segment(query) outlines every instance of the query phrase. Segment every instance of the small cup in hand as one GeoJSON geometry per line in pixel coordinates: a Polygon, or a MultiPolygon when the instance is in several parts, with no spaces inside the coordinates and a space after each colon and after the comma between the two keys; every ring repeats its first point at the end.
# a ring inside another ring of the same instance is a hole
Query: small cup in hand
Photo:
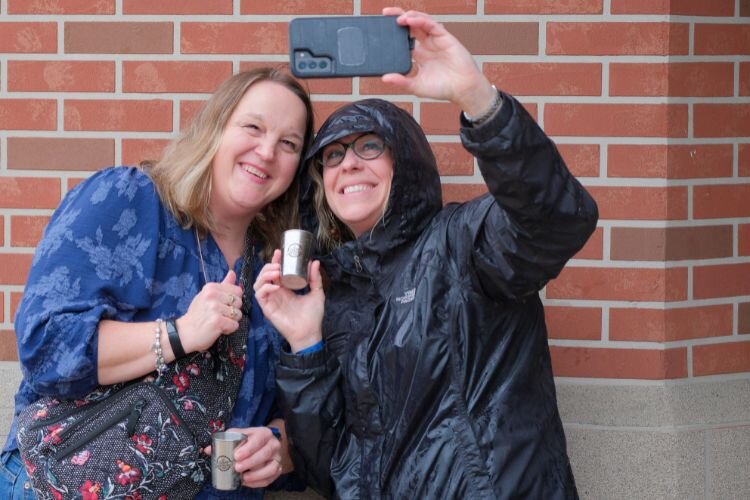
{"type": "Polygon", "coordinates": [[[283,232],[282,243],[281,274],[281,284],[288,289],[297,290],[304,288],[308,283],[307,269],[312,250],[313,240],[313,236],[310,232],[299,229],[291,229],[283,232]]]}
{"type": "Polygon", "coordinates": [[[212,485],[215,489],[224,491],[235,490],[240,487],[240,475],[235,469],[234,450],[248,439],[243,433],[227,431],[229,432],[215,432],[212,437],[211,466],[212,485]]]}

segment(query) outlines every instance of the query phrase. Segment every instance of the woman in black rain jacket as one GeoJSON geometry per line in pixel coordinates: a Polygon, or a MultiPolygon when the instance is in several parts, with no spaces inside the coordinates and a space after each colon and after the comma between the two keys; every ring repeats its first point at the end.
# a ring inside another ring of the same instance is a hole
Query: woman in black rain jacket
{"type": "Polygon", "coordinates": [[[409,12],[398,17],[417,39],[415,76],[387,75],[383,79],[422,97],[450,100],[464,110],[460,133],[464,147],[476,158],[489,193],[462,204],[442,206],[439,174],[425,135],[409,114],[384,100],[370,99],[347,105],[333,114],[321,128],[309,155],[310,188],[303,195],[303,224],[318,236],[319,260],[310,265],[310,292],[301,296],[279,285],[280,252],[262,269],[254,288],[264,312],[289,342],[291,351],[283,353],[277,371],[277,382],[297,473],[321,494],[338,498],[449,499],[527,498],[548,500],[577,498],[555,394],[540,291],[584,244],[596,226],[597,208],[591,197],[567,169],[554,145],[516,100],[495,90],[477,68],[467,50],[439,24],[423,13],[409,12]],[[320,266],[327,278],[323,290],[320,266]]]}

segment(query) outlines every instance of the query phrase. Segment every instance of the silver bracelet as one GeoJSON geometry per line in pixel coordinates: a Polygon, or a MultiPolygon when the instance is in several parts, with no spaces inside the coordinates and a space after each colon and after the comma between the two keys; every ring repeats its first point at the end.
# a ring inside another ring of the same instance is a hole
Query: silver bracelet
{"type": "Polygon", "coordinates": [[[488,110],[479,116],[474,118],[469,116],[467,113],[463,112],[463,115],[466,120],[475,126],[479,125],[483,123],[493,116],[501,106],[503,102],[502,95],[497,90],[496,86],[493,83],[492,87],[495,92],[495,98],[488,110]]]}
{"type": "Polygon", "coordinates": [[[166,363],[164,361],[163,353],[161,345],[161,334],[162,330],[161,326],[164,320],[158,319],[154,330],[155,334],[154,342],[152,346],[152,350],[155,354],[156,358],[155,365],[155,369],[157,373],[157,377],[159,377],[165,373],[166,373],[167,369],[166,363]]]}

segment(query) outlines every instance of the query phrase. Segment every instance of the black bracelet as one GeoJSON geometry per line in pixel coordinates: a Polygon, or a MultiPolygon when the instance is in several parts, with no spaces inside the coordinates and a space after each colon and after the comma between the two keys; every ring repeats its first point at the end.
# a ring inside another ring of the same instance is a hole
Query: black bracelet
{"type": "Polygon", "coordinates": [[[175,359],[179,359],[185,356],[186,353],[180,339],[179,334],[177,330],[176,324],[174,320],[165,320],[166,328],[170,345],[175,356],[175,359]]]}

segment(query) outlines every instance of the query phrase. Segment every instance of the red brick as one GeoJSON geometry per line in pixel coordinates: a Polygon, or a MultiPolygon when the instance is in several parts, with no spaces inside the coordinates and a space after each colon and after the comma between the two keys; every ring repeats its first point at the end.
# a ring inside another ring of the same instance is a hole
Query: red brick
{"type": "Polygon", "coordinates": [[[475,198],[487,192],[487,187],[483,184],[444,184],[441,185],[443,202],[445,204],[453,202],[464,202],[475,198]]]}
{"type": "Polygon", "coordinates": [[[9,14],[51,14],[62,15],[85,14],[115,14],[115,0],[48,0],[40,1],[18,0],[7,0],[9,14]]]}
{"type": "Polygon", "coordinates": [[[750,176],[750,144],[739,144],[739,175],[745,177],[750,176]]]}
{"type": "MultiPolygon", "coordinates": [[[[5,177],[0,177],[0,200],[2,200],[3,208],[46,209],[56,208],[61,199],[60,192],[60,178],[5,177]]],[[[4,283],[1,278],[0,283],[4,283]]]]}
{"type": "Polygon", "coordinates": [[[599,145],[593,144],[556,144],[558,150],[570,171],[577,177],[598,177],[600,173],[600,150],[599,145]]]}
{"type": "Polygon", "coordinates": [[[18,361],[18,356],[16,338],[13,330],[0,330],[0,361],[18,361]]]}
{"type": "Polygon", "coordinates": [[[173,54],[173,23],[169,22],[73,22],[65,22],[64,39],[65,53],[88,54],[173,54]]]}
{"type": "Polygon", "coordinates": [[[580,251],[573,257],[577,259],[600,260],[603,258],[603,228],[596,228],[594,232],[580,251]]]}
{"type": "Polygon", "coordinates": [[[76,178],[72,177],[67,179],[66,188],[66,192],[70,191],[76,186],[86,179],[84,178],[76,178]]]}
{"type": "Polygon", "coordinates": [[[612,0],[611,5],[611,14],[656,14],[694,16],[733,16],[734,12],[734,0],[716,0],[709,2],[702,0],[612,0]]]}
{"type": "Polygon", "coordinates": [[[596,63],[486,63],[483,68],[488,78],[505,91],[516,96],[525,95],[551,95],[600,96],[602,92],[602,69],[601,64],[596,63]]]}
{"type": "Polygon", "coordinates": [[[4,246],[5,242],[4,237],[4,225],[5,217],[1,215],[0,216],[0,247],[4,246]]]}
{"type": "Polygon", "coordinates": [[[188,101],[184,100],[180,102],[180,130],[185,130],[194,117],[200,110],[205,101],[196,101],[192,100],[188,101]]]}
{"type": "Polygon", "coordinates": [[[687,205],[688,199],[687,188],[682,186],[668,187],[616,187],[588,186],[587,189],[597,201],[598,205],[600,218],[604,220],[630,220],[634,219],[651,220],[681,220],[687,218],[687,205]]]}
{"type": "Polygon", "coordinates": [[[394,94],[403,94],[404,91],[392,84],[382,82],[380,77],[360,77],[360,93],[364,96],[371,94],[387,95],[394,94]]]}
{"type": "Polygon", "coordinates": [[[740,16],[743,17],[750,17],[750,0],[740,0],[740,16]]]}
{"type": "Polygon", "coordinates": [[[16,216],[11,216],[11,245],[15,247],[36,247],[49,220],[49,216],[25,216],[20,215],[16,216]]]}
{"type": "Polygon", "coordinates": [[[168,100],[66,100],[64,110],[64,116],[65,130],[118,131],[157,131],[168,132],[172,131],[172,102],[168,100]]]}
{"type": "Polygon", "coordinates": [[[457,135],[460,127],[460,115],[461,111],[459,107],[451,103],[441,102],[426,102],[421,104],[420,124],[426,134],[453,135],[457,135]]]}
{"type": "Polygon", "coordinates": [[[695,144],[673,145],[627,145],[613,144],[608,146],[607,176],[612,177],[655,178],[680,179],[726,177],[733,177],[733,148],[731,144],[695,144]]]}
{"type": "Polygon", "coordinates": [[[169,140],[163,139],[122,139],[122,165],[136,165],[145,160],[149,160],[158,161],[161,157],[163,151],[169,142],[169,140]]]}
{"type": "Polygon", "coordinates": [[[175,14],[179,15],[198,14],[232,14],[233,11],[232,0],[160,0],[156,1],[150,0],[122,0],[124,14],[175,14]]]}
{"type": "MultiPolygon", "coordinates": [[[[460,126],[460,115],[461,111],[459,107],[451,103],[443,102],[424,102],[421,106],[420,118],[419,122],[421,126],[426,134],[449,135],[454,136],[458,134],[460,126]]],[[[526,110],[536,119],[537,113],[536,104],[522,104],[526,110]]]]}
{"type": "Polygon", "coordinates": [[[547,37],[546,55],[687,55],[689,44],[689,25],[683,23],[605,22],[548,22],[547,27],[547,37]]]}
{"type": "Polygon", "coordinates": [[[694,96],[703,97],[728,97],[733,95],[734,89],[734,72],[733,63],[612,63],[610,67],[610,96],[655,96],[688,97],[694,96]]]}
{"type": "Polygon", "coordinates": [[[611,258],[615,260],[658,261],[693,260],[733,257],[733,229],[731,225],[718,226],[673,227],[663,228],[639,228],[613,227],[611,231],[611,258]]]}
{"type": "Polygon", "coordinates": [[[694,205],[693,209],[694,217],[699,219],[706,218],[750,217],[750,183],[746,184],[714,185],[694,186],[694,205]]]}
{"type": "Polygon", "coordinates": [[[750,372],[750,342],[745,341],[706,345],[697,345],[692,347],[693,351],[693,375],[698,376],[715,375],[729,373],[750,372]]]}
{"type": "Polygon", "coordinates": [[[687,300],[687,270],[682,268],[652,269],[569,267],[564,268],[559,277],[549,283],[546,288],[546,298],[551,299],[623,300],[628,301],[662,301],[667,302],[687,300]]]}
{"type": "Polygon", "coordinates": [[[740,65],[740,71],[739,94],[741,96],[750,96],[750,63],[741,62],[740,65]]]}
{"type": "Polygon", "coordinates": [[[477,11],[477,0],[402,0],[398,2],[391,0],[361,0],[362,9],[361,7],[362,14],[380,14],[383,8],[397,5],[406,10],[415,10],[424,12],[428,12],[433,15],[440,14],[475,14],[477,11]]]}
{"type": "Polygon", "coordinates": [[[114,92],[115,63],[106,61],[8,61],[8,87],[10,91],[53,92],[114,92]]]}
{"type": "Polygon", "coordinates": [[[738,312],[738,333],[741,335],[750,334],[750,302],[739,303],[738,312]]]}
{"type": "Polygon", "coordinates": [[[695,104],[694,109],[694,135],[697,137],[745,137],[750,136],[750,104],[695,104]]]}
{"type": "Polygon", "coordinates": [[[732,335],[733,323],[733,308],[731,304],[722,305],[687,307],[671,309],[611,308],[609,312],[609,340],[624,341],[669,342],[732,335]]]}
{"type": "Polygon", "coordinates": [[[544,109],[545,117],[545,131],[551,136],[636,137],[687,137],[688,119],[688,109],[686,105],[678,104],[547,104],[544,109]]]}
{"type": "Polygon", "coordinates": [[[324,2],[313,0],[299,0],[283,2],[264,2],[256,0],[241,0],[240,7],[240,13],[244,15],[251,14],[261,15],[272,14],[288,14],[297,16],[302,15],[316,14],[321,15],[353,15],[353,6],[351,0],[327,0],[324,2]]]}
{"type": "Polygon", "coordinates": [[[750,224],[740,224],[738,227],[738,231],[739,235],[738,238],[739,256],[750,256],[750,224]]]}
{"type": "Polygon", "coordinates": [[[538,23],[511,22],[479,22],[475,23],[467,22],[448,22],[443,25],[474,55],[538,55],[539,51],[538,41],[539,37],[538,32],[539,28],[538,23]]]}
{"type": "Polygon", "coordinates": [[[579,377],[658,380],[682,378],[687,376],[687,350],[683,348],[661,350],[641,349],[573,347],[550,346],[554,375],[558,377],[579,377]]]}
{"type": "Polygon", "coordinates": [[[545,305],[545,317],[549,338],[556,339],[597,340],[601,340],[601,329],[602,313],[600,308],[557,306],[545,305]]]}
{"type": "Polygon", "coordinates": [[[183,54],[288,54],[288,44],[287,23],[275,22],[261,22],[249,23],[245,22],[231,23],[207,22],[202,23],[188,22],[183,22],[181,26],[181,34],[180,49],[183,54]]]}
{"type": "Polygon", "coordinates": [[[694,299],[702,299],[724,297],[732,297],[750,295],[750,264],[746,263],[742,264],[726,264],[710,266],[696,266],[693,271],[694,275],[693,281],[694,295],[694,299]]]}
{"type": "Polygon", "coordinates": [[[444,176],[469,176],[473,175],[474,169],[474,160],[472,155],[465,149],[461,143],[440,143],[432,142],[431,148],[435,156],[440,174],[444,176]]]}
{"type": "Polygon", "coordinates": [[[138,93],[213,93],[221,83],[232,75],[232,63],[219,61],[125,61],[123,65],[123,91],[138,93]]]}
{"type": "Polygon", "coordinates": [[[574,2],[569,2],[557,0],[485,0],[485,14],[602,14],[602,0],[577,0],[574,2]]]}
{"type": "Polygon", "coordinates": [[[13,169],[44,170],[74,170],[78,171],[93,170],[114,163],[114,139],[54,138],[44,138],[40,137],[26,138],[18,138],[10,137],[8,141],[8,168],[13,169]]]}
{"type": "MultiPolygon", "coordinates": [[[[352,78],[314,78],[312,79],[299,79],[298,81],[312,94],[352,94],[352,78]]],[[[244,61],[240,63],[240,71],[245,71],[261,67],[269,67],[267,66],[278,67],[289,72],[289,67],[288,63],[271,62],[261,61],[244,61]]],[[[362,78],[360,84],[360,92],[361,90],[362,82],[370,79],[366,78],[362,78]]]]}
{"type": "Polygon", "coordinates": [[[696,24],[694,28],[694,51],[695,55],[750,55],[750,24],[696,24]]]}
{"type": "MultiPolygon", "coordinates": [[[[0,323],[4,323],[5,322],[4,313],[4,295],[1,291],[0,294],[0,323]]],[[[0,229],[2,229],[2,224],[0,221],[0,229]]],[[[2,219],[1,217],[0,220],[2,219]]]]}
{"type": "Polygon", "coordinates": [[[0,255],[0,283],[7,285],[21,285],[25,284],[27,275],[32,261],[33,255],[29,253],[4,253],[0,255]]]}
{"type": "Polygon", "coordinates": [[[55,130],[57,119],[57,108],[55,100],[29,99],[0,99],[0,130],[55,130]]]}
{"type": "Polygon", "coordinates": [[[57,23],[7,22],[0,22],[0,53],[53,53],[57,52],[57,23]]]}

